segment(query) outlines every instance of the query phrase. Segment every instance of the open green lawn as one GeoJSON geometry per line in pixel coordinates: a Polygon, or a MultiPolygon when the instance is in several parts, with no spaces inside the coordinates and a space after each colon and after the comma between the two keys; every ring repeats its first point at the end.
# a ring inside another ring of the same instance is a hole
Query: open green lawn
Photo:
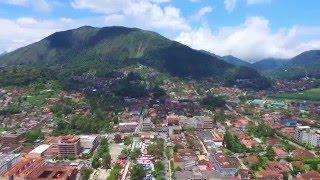
{"type": "Polygon", "coordinates": [[[281,99],[296,100],[316,101],[320,101],[320,88],[313,88],[315,89],[310,89],[302,92],[296,93],[284,93],[273,95],[272,94],[271,98],[281,99]]]}

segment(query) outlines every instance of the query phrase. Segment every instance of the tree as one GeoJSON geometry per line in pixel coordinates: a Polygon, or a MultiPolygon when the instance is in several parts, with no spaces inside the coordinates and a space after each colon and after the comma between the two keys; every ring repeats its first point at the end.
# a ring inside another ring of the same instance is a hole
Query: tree
{"type": "Polygon", "coordinates": [[[141,180],[146,176],[146,172],[144,168],[139,165],[134,165],[132,169],[131,170],[131,179],[134,180],[141,180]]]}
{"type": "Polygon", "coordinates": [[[120,175],[120,172],[122,168],[121,165],[117,164],[112,168],[112,169],[108,178],[106,179],[109,180],[118,180],[120,175]]]}
{"type": "Polygon", "coordinates": [[[284,149],[288,152],[289,152],[295,149],[295,146],[291,144],[290,144],[288,140],[282,140],[282,145],[284,149]]]}
{"type": "Polygon", "coordinates": [[[131,153],[129,148],[124,148],[123,150],[122,148],[121,154],[122,154],[128,157],[129,155],[130,157],[130,153],[131,153]]]}
{"type": "Polygon", "coordinates": [[[163,157],[164,149],[164,140],[162,139],[155,139],[153,143],[148,146],[147,150],[148,154],[150,154],[154,156],[162,158],[163,157]]]}
{"type": "Polygon", "coordinates": [[[269,160],[273,161],[271,160],[274,160],[275,156],[275,153],[272,147],[270,146],[268,146],[266,150],[266,156],[269,160]]]}
{"type": "Polygon", "coordinates": [[[224,122],[226,118],[226,116],[224,110],[218,110],[220,111],[216,111],[216,113],[214,117],[214,120],[217,122],[224,122]]]}
{"type": "Polygon", "coordinates": [[[126,136],[124,140],[124,144],[128,146],[128,145],[132,144],[132,140],[133,141],[131,137],[130,136],[126,136]]]}
{"type": "Polygon", "coordinates": [[[137,148],[136,148],[131,152],[130,153],[130,157],[132,160],[136,160],[140,155],[141,154],[141,150],[137,148]]]}
{"type": "Polygon", "coordinates": [[[81,175],[82,179],[86,180],[89,179],[91,174],[92,174],[93,170],[91,169],[85,169],[81,171],[81,175]]]}
{"type": "Polygon", "coordinates": [[[99,158],[95,156],[94,156],[92,160],[92,167],[95,169],[99,168],[100,166],[99,158]]]}
{"type": "Polygon", "coordinates": [[[226,103],[225,99],[223,97],[219,96],[207,95],[209,96],[207,96],[203,99],[201,103],[209,109],[212,109],[220,107],[224,107],[226,103]]]}
{"type": "Polygon", "coordinates": [[[38,139],[43,139],[44,137],[44,135],[40,129],[36,129],[34,130],[29,131],[25,134],[25,138],[28,143],[32,143],[38,139]]]}
{"type": "Polygon", "coordinates": [[[224,147],[225,147],[229,150],[235,153],[242,153],[246,151],[246,148],[241,144],[239,138],[233,135],[232,135],[230,131],[228,130],[226,130],[224,137],[224,142],[223,140],[224,147]]]}
{"type": "Polygon", "coordinates": [[[161,161],[157,161],[155,164],[154,168],[154,172],[152,173],[156,180],[161,180],[165,179],[164,176],[164,172],[165,168],[161,161]]]}
{"type": "Polygon", "coordinates": [[[103,156],[102,161],[102,165],[105,167],[103,168],[110,169],[111,167],[111,155],[108,153],[107,153],[103,156]]]}

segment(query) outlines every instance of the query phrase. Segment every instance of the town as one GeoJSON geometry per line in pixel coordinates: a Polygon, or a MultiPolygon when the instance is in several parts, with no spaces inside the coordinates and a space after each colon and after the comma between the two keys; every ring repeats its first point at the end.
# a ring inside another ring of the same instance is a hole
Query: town
{"type": "MultiPolygon", "coordinates": [[[[98,94],[102,92],[111,97],[115,96],[118,82],[127,79],[136,81],[138,77],[124,70],[116,75],[105,79],[95,78],[89,74],[85,76],[76,76],[72,79],[78,84],[75,91],[64,91],[54,81],[44,84],[37,84],[27,88],[11,87],[0,90],[0,144],[0,179],[105,179],[112,180],[167,179],[171,180],[204,179],[320,179],[319,169],[320,161],[319,155],[320,139],[319,119],[320,104],[312,101],[292,101],[272,98],[271,94],[278,88],[289,88],[287,92],[303,91],[296,89],[296,82],[289,81],[277,83],[274,88],[268,92],[243,90],[236,87],[226,87],[219,85],[200,87],[191,82],[166,79],[162,85],[150,95],[128,96],[124,92],[121,100],[117,99],[114,103],[105,105],[109,110],[102,109],[98,94]],[[84,87],[78,85],[90,84],[84,87]]],[[[159,76],[154,70],[143,75],[156,81],[159,76]]],[[[299,84],[306,83],[304,87],[309,88],[308,81],[301,80],[299,84]]],[[[135,94],[140,94],[138,86],[129,86],[136,89],[135,94]]],[[[145,67],[138,66],[135,70],[140,70],[145,67]]]]}

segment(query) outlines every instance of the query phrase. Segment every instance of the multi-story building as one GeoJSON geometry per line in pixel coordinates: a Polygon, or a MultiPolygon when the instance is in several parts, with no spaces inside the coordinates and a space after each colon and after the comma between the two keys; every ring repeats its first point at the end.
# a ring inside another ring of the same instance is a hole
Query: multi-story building
{"type": "Polygon", "coordinates": [[[7,171],[13,166],[21,159],[21,155],[19,154],[4,154],[0,153],[0,174],[1,174],[7,171]]]}
{"type": "Polygon", "coordinates": [[[6,134],[1,137],[1,144],[4,146],[11,146],[17,144],[19,144],[22,139],[23,141],[24,135],[24,133],[18,133],[14,134],[6,134]]]}
{"type": "Polygon", "coordinates": [[[80,138],[76,136],[71,136],[71,135],[69,136],[63,136],[59,137],[57,144],[56,143],[58,150],[58,156],[62,157],[71,156],[78,156],[81,151],[80,142],[80,138]]]}
{"type": "Polygon", "coordinates": [[[210,117],[200,116],[194,116],[194,117],[181,121],[181,126],[184,128],[188,128],[205,129],[212,129],[214,126],[213,121],[210,117]]]}
{"type": "Polygon", "coordinates": [[[294,136],[295,140],[301,143],[307,143],[313,146],[318,147],[320,146],[320,132],[318,130],[312,129],[308,126],[297,126],[296,131],[295,129],[295,134],[294,136]]]}
{"type": "Polygon", "coordinates": [[[294,134],[295,139],[299,142],[303,142],[308,141],[308,133],[306,133],[310,131],[310,127],[308,126],[297,126],[295,132],[295,136],[294,134]]]}

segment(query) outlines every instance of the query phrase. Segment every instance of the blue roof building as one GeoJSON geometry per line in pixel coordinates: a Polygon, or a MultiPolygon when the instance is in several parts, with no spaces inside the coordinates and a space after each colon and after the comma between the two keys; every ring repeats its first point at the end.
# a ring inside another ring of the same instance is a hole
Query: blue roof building
{"type": "Polygon", "coordinates": [[[286,119],[282,119],[280,122],[280,124],[286,127],[296,127],[297,125],[297,120],[296,120],[289,118],[284,118],[286,119]]]}

